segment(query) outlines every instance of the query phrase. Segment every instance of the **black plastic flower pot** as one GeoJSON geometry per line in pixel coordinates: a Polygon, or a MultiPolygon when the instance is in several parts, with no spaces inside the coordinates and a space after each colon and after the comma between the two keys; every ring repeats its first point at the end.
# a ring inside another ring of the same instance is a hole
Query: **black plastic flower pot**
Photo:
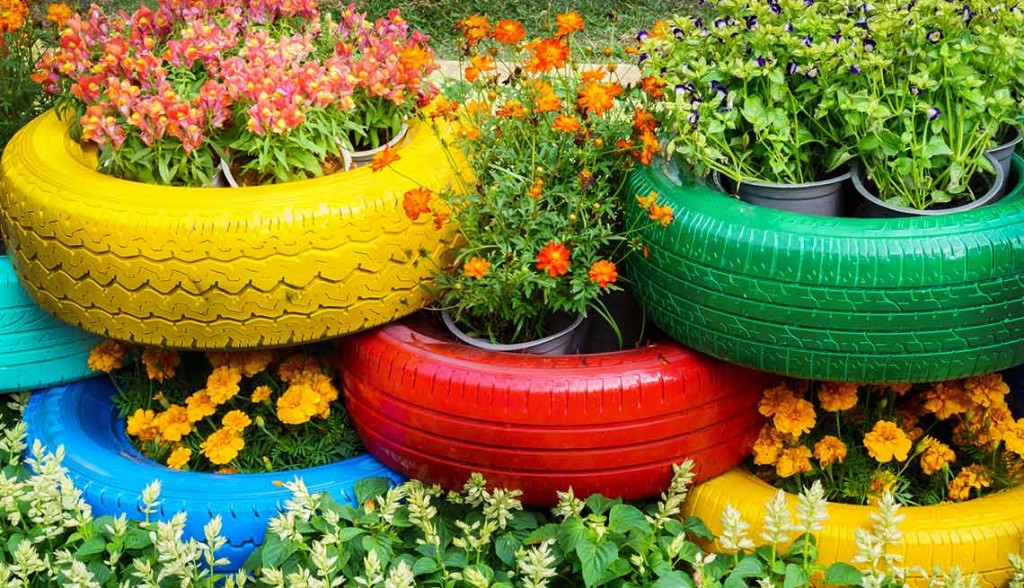
{"type": "Polygon", "coordinates": [[[780,184],[751,181],[737,182],[719,173],[714,174],[714,184],[724,192],[738,196],[743,201],[760,206],[774,209],[819,216],[843,216],[847,208],[846,187],[851,175],[849,171],[821,181],[798,184],[780,184]]]}
{"type": "MultiPolygon", "coordinates": [[[[1002,168],[991,154],[986,154],[995,169],[995,174],[979,174],[981,179],[984,183],[985,190],[980,197],[966,204],[941,208],[919,209],[894,205],[887,203],[873,193],[865,176],[863,167],[856,161],[852,166],[852,178],[854,188],[862,198],[863,216],[874,218],[891,218],[911,216],[938,216],[963,212],[976,209],[996,202],[1004,196],[1003,186],[1006,181],[1006,176],[1002,168]]],[[[1012,189],[1018,182],[1013,182],[1013,186],[1006,186],[1012,189]]]]}

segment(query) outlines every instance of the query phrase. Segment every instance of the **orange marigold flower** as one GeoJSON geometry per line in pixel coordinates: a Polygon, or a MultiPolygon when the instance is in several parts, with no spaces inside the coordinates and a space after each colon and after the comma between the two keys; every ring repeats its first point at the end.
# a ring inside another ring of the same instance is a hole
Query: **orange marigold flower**
{"type": "Polygon", "coordinates": [[[810,462],[811,452],[806,446],[801,445],[796,447],[783,449],[780,454],[776,466],[776,473],[783,478],[787,478],[797,474],[812,471],[812,467],[810,462]]]}
{"type": "Polygon", "coordinates": [[[773,422],[776,428],[781,432],[795,437],[807,433],[814,427],[816,420],[816,414],[812,404],[806,400],[799,398],[793,397],[779,403],[775,411],[773,422]]]}
{"type": "Polygon", "coordinates": [[[171,453],[167,459],[166,464],[170,469],[180,470],[184,468],[187,464],[192,455],[191,449],[184,447],[176,447],[171,453]]]}
{"type": "Polygon", "coordinates": [[[1005,444],[1007,450],[1019,456],[1024,457],[1024,419],[1020,419],[1013,421],[1012,417],[1002,417],[997,422],[994,418],[991,430],[991,436],[1002,440],[1005,444]]]}
{"type": "Polygon", "coordinates": [[[315,358],[307,355],[297,354],[288,358],[279,365],[278,370],[278,375],[283,382],[287,383],[291,383],[298,379],[302,374],[314,371],[321,371],[321,366],[319,361],[315,358]]]}
{"type": "Polygon", "coordinates": [[[757,439],[753,447],[754,464],[759,465],[776,465],[783,448],[784,438],[783,434],[776,430],[769,424],[765,424],[760,431],[757,439]]]}
{"type": "Polygon", "coordinates": [[[463,270],[466,276],[479,280],[489,274],[491,263],[484,259],[479,257],[473,257],[464,263],[463,270]]]}
{"type": "Polygon", "coordinates": [[[233,360],[231,365],[236,366],[244,377],[252,377],[264,371],[274,359],[275,355],[273,350],[254,350],[252,351],[235,352],[233,360]]]}
{"type": "Polygon", "coordinates": [[[93,370],[109,373],[121,368],[124,366],[125,359],[129,349],[127,345],[118,341],[106,339],[91,350],[88,359],[88,367],[93,370]]]}
{"type": "Polygon", "coordinates": [[[159,430],[159,437],[166,441],[173,442],[171,443],[180,441],[182,437],[192,432],[193,428],[193,423],[189,421],[186,407],[178,405],[171,405],[167,410],[155,416],[154,423],[159,430]]]}
{"type": "Polygon", "coordinates": [[[214,369],[207,379],[206,390],[212,402],[217,405],[222,404],[237,394],[240,390],[241,372],[237,367],[222,366],[214,369]]]}
{"type": "Polygon", "coordinates": [[[176,368],[180,363],[180,357],[176,351],[172,350],[153,347],[147,347],[143,352],[142,357],[142,361],[147,371],[147,375],[150,380],[154,380],[162,382],[169,378],[173,378],[176,372],[176,368]]]}
{"type": "Polygon", "coordinates": [[[603,81],[607,75],[606,69],[600,68],[594,69],[587,69],[582,71],[580,75],[581,83],[584,84],[599,82],[603,81]]]}
{"type": "Polygon", "coordinates": [[[535,112],[540,113],[551,112],[555,112],[561,109],[562,105],[561,99],[549,86],[545,91],[541,91],[537,96],[535,103],[535,112]]]}
{"type": "Polygon", "coordinates": [[[1002,376],[997,373],[993,373],[969,378],[964,383],[964,388],[971,401],[980,406],[987,407],[1002,405],[1005,402],[1004,397],[1010,392],[1009,387],[1003,380],[1002,376]]]}
{"type": "Polygon", "coordinates": [[[891,492],[899,479],[890,470],[879,470],[875,472],[870,483],[870,491],[873,496],[878,496],[886,492],[891,492]]]}
{"type": "Polygon", "coordinates": [[[73,13],[72,9],[67,4],[61,3],[51,3],[47,8],[47,19],[51,21],[59,28],[63,28],[71,17],[73,13]]]}
{"type": "Polygon", "coordinates": [[[555,22],[557,29],[555,33],[555,38],[564,38],[572,33],[584,30],[584,21],[582,17],[577,11],[574,10],[569,12],[556,15],[555,22]]]}
{"type": "Polygon", "coordinates": [[[526,45],[531,54],[523,69],[530,73],[545,73],[564,66],[569,56],[569,47],[562,39],[538,39],[526,45]]]}
{"type": "Polygon", "coordinates": [[[234,467],[225,467],[215,470],[215,474],[238,474],[240,470],[234,467]]]}
{"type": "Polygon", "coordinates": [[[660,143],[654,133],[646,130],[641,133],[641,150],[633,155],[644,165],[649,165],[660,148],[660,143]]]}
{"type": "Polygon", "coordinates": [[[518,43],[525,37],[526,33],[525,29],[522,23],[518,21],[510,19],[500,19],[496,24],[491,34],[494,39],[500,43],[512,45],[518,43]]]}
{"type": "Polygon", "coordinates": [[[535,178],[528,191],[528,196],[535,199],[539,199],[541,197],[545,183],[543,179],[538,177],[539,178],[535,178]]]}
{"type": "Polygon", "coordinates": [[[663,227],[669,226],[674,219],[674,214],[672,208],[667,205],[663,206],[655,204],[649,208],[649,215],[650,219],[658,222],[663,227]]]}
{"type": "MultiPolygon", "coordinates": [[[[28,14],[28,9],[25,3],[20,0],[0,0],[0,33],[7,32],[14,32],[19,30],[24,26],[25,20],[28,14]]],[[[2,39],[0,39],[0,49],[2,46],[2,39]]]]}
{"type": "Polygon", "coordinates": [[[226,428],[241,432],[252,423],[251,418],[246,414],[240,410],[233,410],[224,415],[222,421],[222,425],[226,428]]]}
{"type": "Polygon", "coordinates": [[[978,464],[974,464],[963,468],[959,474],[949,483],[948,496],[952,501],[960,501],[967,500],[970,496],[970,490],[975,489],[980,490],[991,485],[992,478],[990,473],[987,468],[978,464]]]}
{"type": "Polygon", "coordinates": [[[593,184],[594,180],[593,174],[590,170],[584,169],[577,173],[577,178],[579,182],[581,191],[588,191],[593,184]]]}
{"type": "Polygon", "coordinates": [[[821,467],[826,468],[835,463],[842,463],[845,459],[847,455],[847,448],[844,442],[837,437],[832,435],[826,435],[815,444],[813,455],[818,460],[821,467]]]}
{"type": "Polygon", "coordinates": [[[430,190],[422,187],[418,187],[407,191],[403,196],[403,206],[405,213],[410,220],[415,221],[423,214],[428,214],[432,211],[429,207],[432,194],[430,190]]]}
{"type": "Polygon", "coordinates": [[[922,396],[925,409],[933,414],[940,420],[944,420],[954,415],[966,412],[970,401],[960,381],[934,383],[922,396]]]}
{"type": "Polygon", "coordinates": [[[401,159],[400,155],[393,150],[389,144],[383,150],[376,154],[371,162],[371,167],[372,171],[377,172],[387,167],[401,159]]]}
{"type": "Polygon", "coordinates": [[[270,387],[265,385],[261,385],[256,388],[252,393],[251,398],[251,402],[256,403],[264,402],[270,398],[272,391],[270,387]]]}
{"type": "Polygon", "coordinates": [[[922,471],[927,475],[931,475],[941,470],[950,463],[956,460],[956,455],[949,446],[929,436],[924,436],[919,446],[924,448],[920,450],[920,463],[922,471]]]}
{"type": "Polygon", "coordinates": [[[664,92],[663,90],[667,85],[664,79],[654,76],[646,76],[641,81],[641,88],[651,99],[660,99],[664,97],[664,92]]]}
{"type": "Polygon", "coordinates": [[[600,84],[596,82],[591,82],[583,86],[579,91],[576,104],[584,110],[588,114],[600,117],[613,107],[615,98],[623,92],[622,86],[616,82],[605,84],[600,84]]]}
{"type": "Polygon", "coordinates": [[[432,51],[421,43],[406,47],[402,50],[399,56],[400,63],[406,68],[412,70],[423,70],[428,68],[434,61],[434,56],[432,51]]]}
{"type": "Polygon", "coordinates": [[[526,111],[520,101],[512,99],[507,101],[497,109],[496,114],[499,116],[511,118],[524,118],[526,115],[526,111]]]}
{"type": "Polygon", "coordinates": [[[604,260],[600,260],[593,263],[588,273],[590,280],[596,283],[602,288],[606,288],[608,284],[616,282],[618,277],[616,264],[610,261],[604,260]]]}
{"type": "Polygon", "coordinates": [[[155,423],[155,414],[153,410],[139,408],[131,415],[127,418],[126,429],[127,434],[145,442],[152,441],[157,437],[159,430],[155,423]]]}
{"type": "Polygon", "coordinates": [[[186,400],[186,412],[187,418],[191,423],[195,423],[206,417],[215,414],[217,405],[212,400],[209,395],[205,390],[200,390],[190,395],[186,400]]]}
{"type": "Polygon", "coordinates": [[[244,448],[245,444],[243,439],[236,430],[222,428],[211,434],[200,446],[202,454],[212,463],[216,465],[223,465],[228,463],[237,457],[238,453],[244,448]]]}
{"type": "Polygon", "coordinates": [[[553,129],[557,131],[573,134],[578,133],[582,128],[578,119],[572,115],[559,114],[554,119],[552,125],[553,129]]]}
{"type": "Polygon", "coordinates": [[[307,384],[296,384],[289,387],[276,402],[276,414],[282,423],[295,425],[306,423],[320,412],[321,397],[307,384]]]}
{"type": "Polygon", "coordinates": [[[652,191],[646,196],[640,194],[636,194],[636,198],[638,203],[642,209],[648,210],[657,203],[658,196],[657,192],[652,191]]]}
{"type": "Polygon", "coordinates": [[[544,270],[552,277],[563,275],[568,272],[570,261],[571,252],[562,244],[550,242],[536,255],[537,265],[537,269],[544,270]]]}
{"type": "Polygon", "coordinates": [[[648,132],[653,132],[657,130],[659,124],[654,115],[640,107],[635,107],[634,119],[632,127],[637,133],[648,132]]]}
{"type": "Polygon", "coordinates": [[[858,388],[856,384],[847,383],[823,382],[818,389],[817,396],[820,405],[823,410],[827,412],[838,412],[848,410],[856,406],[858,399],[858,388]]]}
{"type": "Polygon", "coordinates": [[[892,392],[898,396],[901,396],[905,394],[911,389],[912,385],[910,384],[890,384],[885,386],[892,392]]]}
{"type": "Polygon", "coordinates": [[[491,57],[486,55],[474,55],[470,61],[470,65],[465,68],[464,75],[465,79],[470,82],[475,81],[481,74],[496,70],[495,60],[491,57]]]}
{"type": "Polygon", "coordinates": [[[469,141],[476,141],[482,134],[479,128],[475,125],[463,121],[459,121],[456,131],[457,136],[465,139],[469,141]]]}
{"type": "Polygon", "coordinates": [[[900,462],[906,461],[912,446],[912,442],[903,430],[897,427],[895,423],[890,421],[880,420],[874,426],[864,437],[863,443],[871,457],[880,463],[886,463],[895,459],[900,462]]]}
{"type": "Polygon", "coordinates": [[[492,28],[492,26],[487,15],[474,15],[461,19],[458,24],[458,27],[462,32],[468,46],[472,46],[489,35],[492,28]]]}
{"type": "Polygon", "coordinates": [[[433,213],[433,225],[436,230],[441,230],[450,218],[450,214],[448,212],[435,210],[433,213]]]}
{"type": "Polygon", "coordinates": [[[335,387],[331,378],[325,374],[318,372],[305,379],[302,383],[309,386],[318,397],[315,407],[316,412],[315,416],[322,418],[327,418],[330,414],[330,403],[336,400],[339,395],[338,389],[335,387]]]}

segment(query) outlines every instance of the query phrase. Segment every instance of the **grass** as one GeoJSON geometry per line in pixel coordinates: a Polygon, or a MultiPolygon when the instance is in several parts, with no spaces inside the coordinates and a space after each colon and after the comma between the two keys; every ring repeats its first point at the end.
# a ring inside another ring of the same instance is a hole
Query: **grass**
{"type": "MultiPolygon", "coordinates": [[[[436,53],[443,59],[458,59],[459,38],[455,27],[459,19],[474,14],[487,14],[493,21],[499,18],[509,18],[522,20],[531,36],[541,36],[559,12],[577,10],[584,18],[587,28],[578,38],[578,47],[584,55],[610,47],[618,58],[625,57],[623,48],[633,41],[638,31],[649,27],[655,20],[692,11],[697,0],[579,0],[575,2],[555,2],[547,0],[524,0],[516,2],[505,2],[498,0],[353,0],[358,10],[364,11],[372,18],[379,18],[395,7],[401,8],[403,16],[414,26],[430,36],[436,53]]],[[[97,0],[101,6],[131,10],[139,5],[139,0],[97,0]]],[[[321,0],[321,6],[330,10],[346,6],[349,0],[321,0]]],[[[147,4],[154,5],[156,0],[146,0],[147,4]]]]}

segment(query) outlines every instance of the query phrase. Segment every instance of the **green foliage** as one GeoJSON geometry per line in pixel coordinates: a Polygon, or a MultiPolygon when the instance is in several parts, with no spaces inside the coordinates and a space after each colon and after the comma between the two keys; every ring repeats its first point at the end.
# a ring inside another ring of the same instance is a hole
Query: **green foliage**
{"type": "MultiPolygon", "coordinates": [[[[41,54],[57,42],[56,25],[45,18],[47,2],[28,2],[28,13],[23,20],[23,25],[13,30],[8,30],[9,25],[0,24],[0,107],[0,153],[7,143],[22,126],[50,107],[50,99],[32,78],[36,61],[41,54]]],[[[0,17],[7,19],[6,13],[0,17]]],[[[4,9],[14,8],[5,5],[4,9]]]]}

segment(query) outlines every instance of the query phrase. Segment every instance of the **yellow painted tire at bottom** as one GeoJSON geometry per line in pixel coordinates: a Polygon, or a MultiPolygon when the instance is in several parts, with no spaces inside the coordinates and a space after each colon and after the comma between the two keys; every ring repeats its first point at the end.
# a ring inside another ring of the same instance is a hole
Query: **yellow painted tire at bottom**
{"type": "MultiPolygon", "coordinates": [[[[1006,556],[1021,553],[1024,534],[1024,486],[1006,492],[962,503],[919,507],[904,507],[898,512],[906,517],[898,526],[904,537],[899,550],[905,566],[918,566],[930,572],[936,564],[948,572],[955,564],[966,572],[977,572],[984,586],[1005,586],[1012,573],[1006,556]]],[[[735,469],[694,488],[684,507],[685,514],[699,516],[717,536],[721,531],[721,515],[727,503],[736,507],[751,526],[750,535],[756,542],[761,532],[766,503],[777,492],[773,487],[742,469],[735,469]]],[[[878,510],[874,507],[830,503],[824,530],[817,536],[821,562],[826,565],[836,561],[851,562],[856,552],[854,537],[857,528],[870,529],[873,524],[870,514],[878,510]]],[[[786,495],[791,513],[796,513],[797,496],[786,495]]],[[[918,578],[910,584],[923,588],[924,582],[918,578]]]]}
{"type": "Polygon", "coordinates": [[[393,321],[422,307],[428,298],[421,284],[430,277],[453,238],[453,230],[437,231],[427,214],[412,223],[403,212],[402,195],[419,184],[436,191],[459,183],[439,138],[425,123],[412,124],[397,151],[402,158],[390,168],[374,173],[368,167],[293,183],[228,189],[167,187],[130,182],[97,173],[94,160],[69,138],[67,128],[52,111],[34,120],[14,137],[0,159],[0,220],[9,242],[9,256],[33,300],[60,319],[94,333],[126,341],[188,349],[238,349],[279,346],[336,337],[393,321]]]}

